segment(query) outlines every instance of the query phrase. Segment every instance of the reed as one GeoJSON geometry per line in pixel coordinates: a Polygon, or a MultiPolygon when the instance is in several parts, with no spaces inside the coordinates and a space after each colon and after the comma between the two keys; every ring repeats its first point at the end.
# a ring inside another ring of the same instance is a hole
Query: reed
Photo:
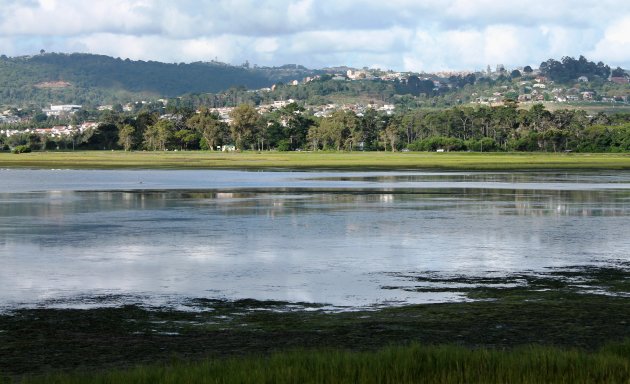
{"type": "Polygon", "coordinates": [[[509,350],[487,349],[472,349],[455,346],[423,346],[416,344],[405,346],[394,346],[371,352],[358,352],[335,350],[297,350],[269,355],[187,362],[173,362],[166,365],[144,365],[129,369],[95,373],[74,373],[25,378],[22,383],[53,383],[64,384],[87,383],[311,383],[623,383],[630,382],[630,341],[607,346],[595,352],[535,346],[523,347],[509,350]]]}

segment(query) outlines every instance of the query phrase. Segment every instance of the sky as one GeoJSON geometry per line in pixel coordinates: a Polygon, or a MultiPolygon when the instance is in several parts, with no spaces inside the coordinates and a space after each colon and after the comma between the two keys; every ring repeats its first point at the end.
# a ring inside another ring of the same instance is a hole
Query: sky
{"type": "Polygon", "coordinates": [[[630,0],[392,0],[370,1],[348,0],[0,0],[0,54],[15,56],[38,54],[41,49],[50,52],[102,54],[125,59],[170,62],[218,61],[239,65],[246,61],[263,66],[298,64],[311,68],[335,66],[368,67],[403,71],[430,72],[450,70],[478,70],[502,64],[508,69],[526,65],[536,66],[548,59],[583,55],[592,61],[602,61],[613,67],[630,68],[630,0]]]}

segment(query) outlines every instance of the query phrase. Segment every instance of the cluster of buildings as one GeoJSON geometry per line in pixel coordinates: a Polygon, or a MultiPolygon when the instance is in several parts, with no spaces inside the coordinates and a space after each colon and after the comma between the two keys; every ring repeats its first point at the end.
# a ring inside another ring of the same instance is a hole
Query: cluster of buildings
{"type": "Polygon", "coordinates": [[[395,107],[393,104],[384,104],[380,105],[376,104],[338,104],[333,103],[325,105],[317,106],[312,106],[308,108],[312,110],[314,115],[318,117],[325,117],[329,116],[337,110],[350,111],[354,113],[359,117],[363,116],[366,111],[370,109],[373,109],[377,111],[391,115],[394,113],[395,107]]]}
{"type": "MultiPolygon", "coordinates": [[[[18,129],[8,129],[0,130],[0,136],[11,137],[15,135],[34,134],[51,138],[52,139],[71,136],[83,133],[87,131],[98,127],[98,123],[94,122],[86,122],[79,125],[59,125],[47,128],[31,128],[16,130],[18,129]]],[[[80,105],[51,105],[50,108],[43,109],[42,112],[48,116],[57,117],[65,117],[73,114],[83,107],[80,105]]],[[[10,110],[3,112],[0,116],[0,123],[14,124],[24,122],[22,118],[11,114],[10,110]]]]}
{"type": "Polygon", "coordinates": [[[0,135],[10,137],[14,135],[32,134],[48,137],[54,139],[64,137],[69,137],[86,132],[86,131],[96,129],[100,123],[92,122],[86,122],[79,125],[60,125],[49,128],[30,128],[22,130],[8,129],[4,130],[0,130],[0,135]]]}
{"type": "Polygon", "coordinates": [[[21,122],[23,120],[18,116],[16,116],[11,113],[11,111],[6,111],[1,114],[0,115],[0,124],[13,124],[21,122]]]}
{"type": "MultiPolygon", "coordinates": [[[[339,110],[354,112],[358,117],[363,116],[368,109],[372,109],[390,115],[394,114],[395,106],[392,104],[343,104],[329,103],[331,104],[307,106],[306,108],[312,112],[315,117],[326,117],[339,110]]],[[[265,113],[285,107],[290,104],[296,101],[292,99],[287,99],[289,100],[275,101],[270,104],[263,104],[256,107],[256,110],[261,113],[265,113]]],[[[211,109],[212,112],[218,114],[221,120],[227,123],[231,123],[231,119],[230,115],[234,107],[223,107],[211,109]]]]}
{"type": "MultiPolygon", "coordinates": [[[[523,80],[511,87],[507,86],[503,86],[496,89],[490,94],[481,96],[475,93],[471,95],[474,102],[478,104],[495,105],[502,104],[505,99],[515,99],[519,102],[525,103],[530,102],[555,102],[560,103],[583,102],[593,102],[630,103],[630,93],[624,95],[608,96],[602,96],[584,86],[589,81],[588,77],[584,76],[579,77],[575,85],[571,87],[556,86],[554,82],[543,76],[537,76],[530,79],[523,80]]],[[[623,78],[623,83],[620,79],[617,84],[628,84],[628,78],[623,78]]]]}
{"type": "Polygon", "coordinates": [[[41,111],[48,116],[59,117],[65,116],[73,114],[83,107],[80,105],[51,105],[50,109],[44,109],[41,111]]]}

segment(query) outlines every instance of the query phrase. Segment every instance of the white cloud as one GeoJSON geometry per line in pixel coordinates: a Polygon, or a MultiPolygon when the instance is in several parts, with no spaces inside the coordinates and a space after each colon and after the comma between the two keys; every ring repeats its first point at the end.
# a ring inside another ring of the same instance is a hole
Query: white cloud
{"type": "Polygon", "coordinates": [[[630,68],[630,59],[628,54],[630,51],[630,16],[627,16],[611,24],[606,30],[603,37],[595,46],[589,55],[595,57],[604,57],[609,64],[616,66],[624,66],[624,68],[630,68]]]}
{"type": "Polygon", "coordinates": [[[343,65],[363,66],[377,63],[396,69],[430,70],[445,69],[478,69],[499,63],[511,66],[530,64],[535,66],[545,59],[584,54],[591,60],[615,61],[616,65],[630,67],[630,60],[627,56],[630,32],[630,3],[613,0],[530,0],[526,2],[498,2],[494,0],[390,0],[386,2],[343,0],[135,0],[6,0],[0,10],[0,38],[5,55],[33,54],[42,48],[48,51],[84,51],[138,59],[173,62],[207,60],[217,57],[221,60],[238,64],[246,60],[263,65],[297,63],[309,66],[343,65]]]}

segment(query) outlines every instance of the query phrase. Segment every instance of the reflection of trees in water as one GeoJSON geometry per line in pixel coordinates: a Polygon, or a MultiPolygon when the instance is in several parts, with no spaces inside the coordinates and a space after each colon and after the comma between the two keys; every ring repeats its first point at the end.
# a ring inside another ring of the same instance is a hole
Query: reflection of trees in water
{"type": "Polygon", "coordinates": [[[630,213],[630,192],[626,191],[604,191],[600,190],[584,191],[551,191],[547,190],[541,191],[533,190],[514,193],[515,213],[519,215],[540,216],[628,216],[630,213]]]}

